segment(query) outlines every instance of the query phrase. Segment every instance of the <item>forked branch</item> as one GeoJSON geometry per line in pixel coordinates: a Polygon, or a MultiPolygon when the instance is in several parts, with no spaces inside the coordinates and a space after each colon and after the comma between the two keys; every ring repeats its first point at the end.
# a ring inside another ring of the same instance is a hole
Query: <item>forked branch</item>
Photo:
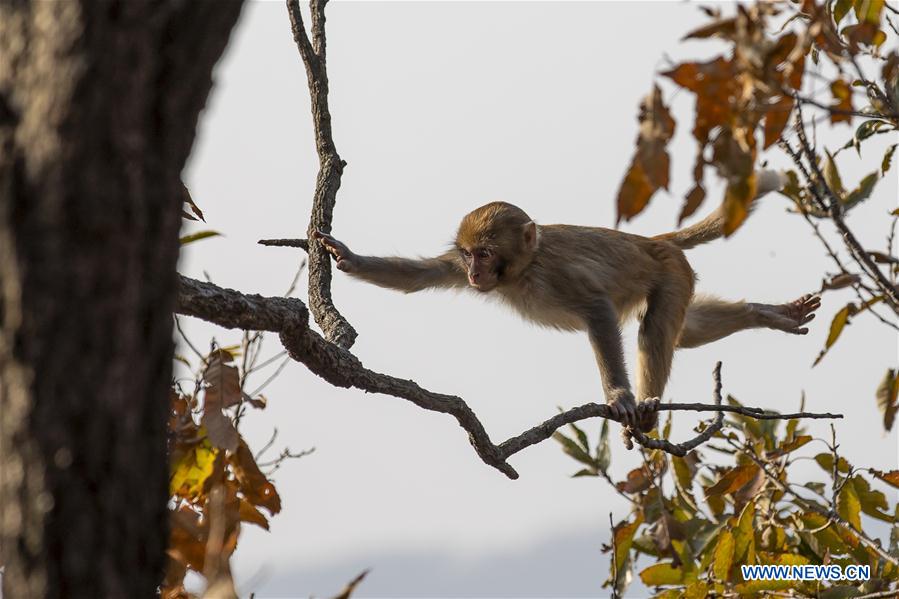
{"type": "MultiPolygon", "coordinates": [[[[471,408],[459,397],[430,391],[411,381],[367,369],[356,356],[337,344],[328,341],[309,327],[309,312],[301,299],[250,295],[181,276],[176,312],[209,321],[223,327],[276,332],[292,359],[305,365],[313,372],[335,386],[388,395],[407,400],[424,409],[452,415],[468,434],[469,440],[481,460],[515,480],[519,474],[506,462],[510,457],[526,448],[546,440],[560,427],[587,418],[600,417],[618,421],[604,404],[590,403],[567,410],[520,434],[497,445],[492,442],[486,430],[471,408]]],[[[720,405],[720,363],[716,369],[716,401],[715,405],[699,404],[662,404],[658,410],[699,411],[717,411],[716,423],[721,420],[725,411],[759,419],[842,418],[841,414],[818,414],[814,413],[776,414],[753,408],[720,405]]],[[[634,437],[639,444],[682,456],[712,436],[716,430],[714,423],[695,438],[680,444],[650,438],[641,434],[634,437]]]]}
{"type": "MultiPolygon", "coordinates": [[[[311,13],[312,40],[310,40],[305,28],[298,0],[286,0],[293,36],[306,71],[310,96],[316,146],[320,164],[307,233],[311,237],[312,232],[318,230],[330,233],[335,202],[345,163],[338,154],[333,139],[328,100],[329,85],[326,66],[325,7],[327,0],[312,0],[310,5],[311,13]]],[[[331,262],[329,254],[318,242],[311,242],[309,249],[308,271],[309,275],[309,304],[312,315],[327,339],[344,348],[351,348],[358,334],[335,306],[331,294],[331,262]]]]}

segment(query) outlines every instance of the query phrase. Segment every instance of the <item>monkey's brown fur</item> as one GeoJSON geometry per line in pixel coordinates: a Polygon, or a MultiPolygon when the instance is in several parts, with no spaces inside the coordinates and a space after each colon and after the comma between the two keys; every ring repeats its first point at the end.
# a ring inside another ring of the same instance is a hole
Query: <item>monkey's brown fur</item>
{"type": "Polygon", "coordinates": [[[789,304],[775,305],[729,302],[707,297],[693,298],[695,276],[682,250],[721,236],[721,212],[716,212],[692,227],[651,238],[603,228],[562,225],[536,225],[522,209],[508,203],[492,202],[464,216],[457,233],[454,249],[434,258],[416,259],[359,256],[331,236],[319,232],[315,235],[336,258],[338,268],[370,283],[410,293],[428,288],[473,287],[483,292],[493,292],[527,319],[544,326],[587,332],[600,370],[605,394],[614,416],[645,431],[655,426],[654,408],[636,405],[628,380],[620,336],[620,323],[639,313],[636,397],[640,402],[661,397],[669,376],[674,348],[699,346],[747,328],[766,327],[801,335],[808,331],[801,326],[810,321],[819,305],[818,297],[806,296],[789,304]]]}

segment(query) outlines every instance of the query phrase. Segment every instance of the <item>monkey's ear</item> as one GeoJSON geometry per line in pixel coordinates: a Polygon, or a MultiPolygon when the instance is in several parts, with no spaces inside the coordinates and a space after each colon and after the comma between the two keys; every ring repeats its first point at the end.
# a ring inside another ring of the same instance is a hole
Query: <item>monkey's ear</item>
{"type": "Polygon", "coordinates": [[[524,241],[527,249],[532,250],[537,247],[539,240],[539,234],[536,223],[534,221],[530,221],[524,225],[524,241]]]}

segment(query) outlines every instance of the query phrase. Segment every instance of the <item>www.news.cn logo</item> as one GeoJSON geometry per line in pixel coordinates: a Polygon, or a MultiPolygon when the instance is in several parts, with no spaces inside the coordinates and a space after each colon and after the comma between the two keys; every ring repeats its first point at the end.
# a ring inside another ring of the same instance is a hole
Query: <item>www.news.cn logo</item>
{"type": "Polygon", "coordinates": [[[849,565],[844,568],[838,565],[741,565],[741,569],[744,580],[784,580],[813,581],[826,580],[833,581],[840,580],[863,581],[870,579],[870,566],[864,565],[849,565]]]}

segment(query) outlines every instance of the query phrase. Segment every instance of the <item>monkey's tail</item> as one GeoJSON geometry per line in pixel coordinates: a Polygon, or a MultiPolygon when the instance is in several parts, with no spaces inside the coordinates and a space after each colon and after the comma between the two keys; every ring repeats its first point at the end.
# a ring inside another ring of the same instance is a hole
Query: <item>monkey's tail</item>
{"type": "MultiPolygon", "coordinates": [[[[695,224],[674,232],[658,235],[654,239],[671,241],[682,249],[689,249],[716,239],[723,236],[723,227],[725,220],[725,215],[723,211],[723,206],[719,206],[715,211],[705,218],[695,224]]],[[[767,193],[781,189],[787,182],[786,175],[780,171],[764,170],[757,173],[757,191],[749,207],[750,211],[754,208],[756,201],[767,193]]]]}

